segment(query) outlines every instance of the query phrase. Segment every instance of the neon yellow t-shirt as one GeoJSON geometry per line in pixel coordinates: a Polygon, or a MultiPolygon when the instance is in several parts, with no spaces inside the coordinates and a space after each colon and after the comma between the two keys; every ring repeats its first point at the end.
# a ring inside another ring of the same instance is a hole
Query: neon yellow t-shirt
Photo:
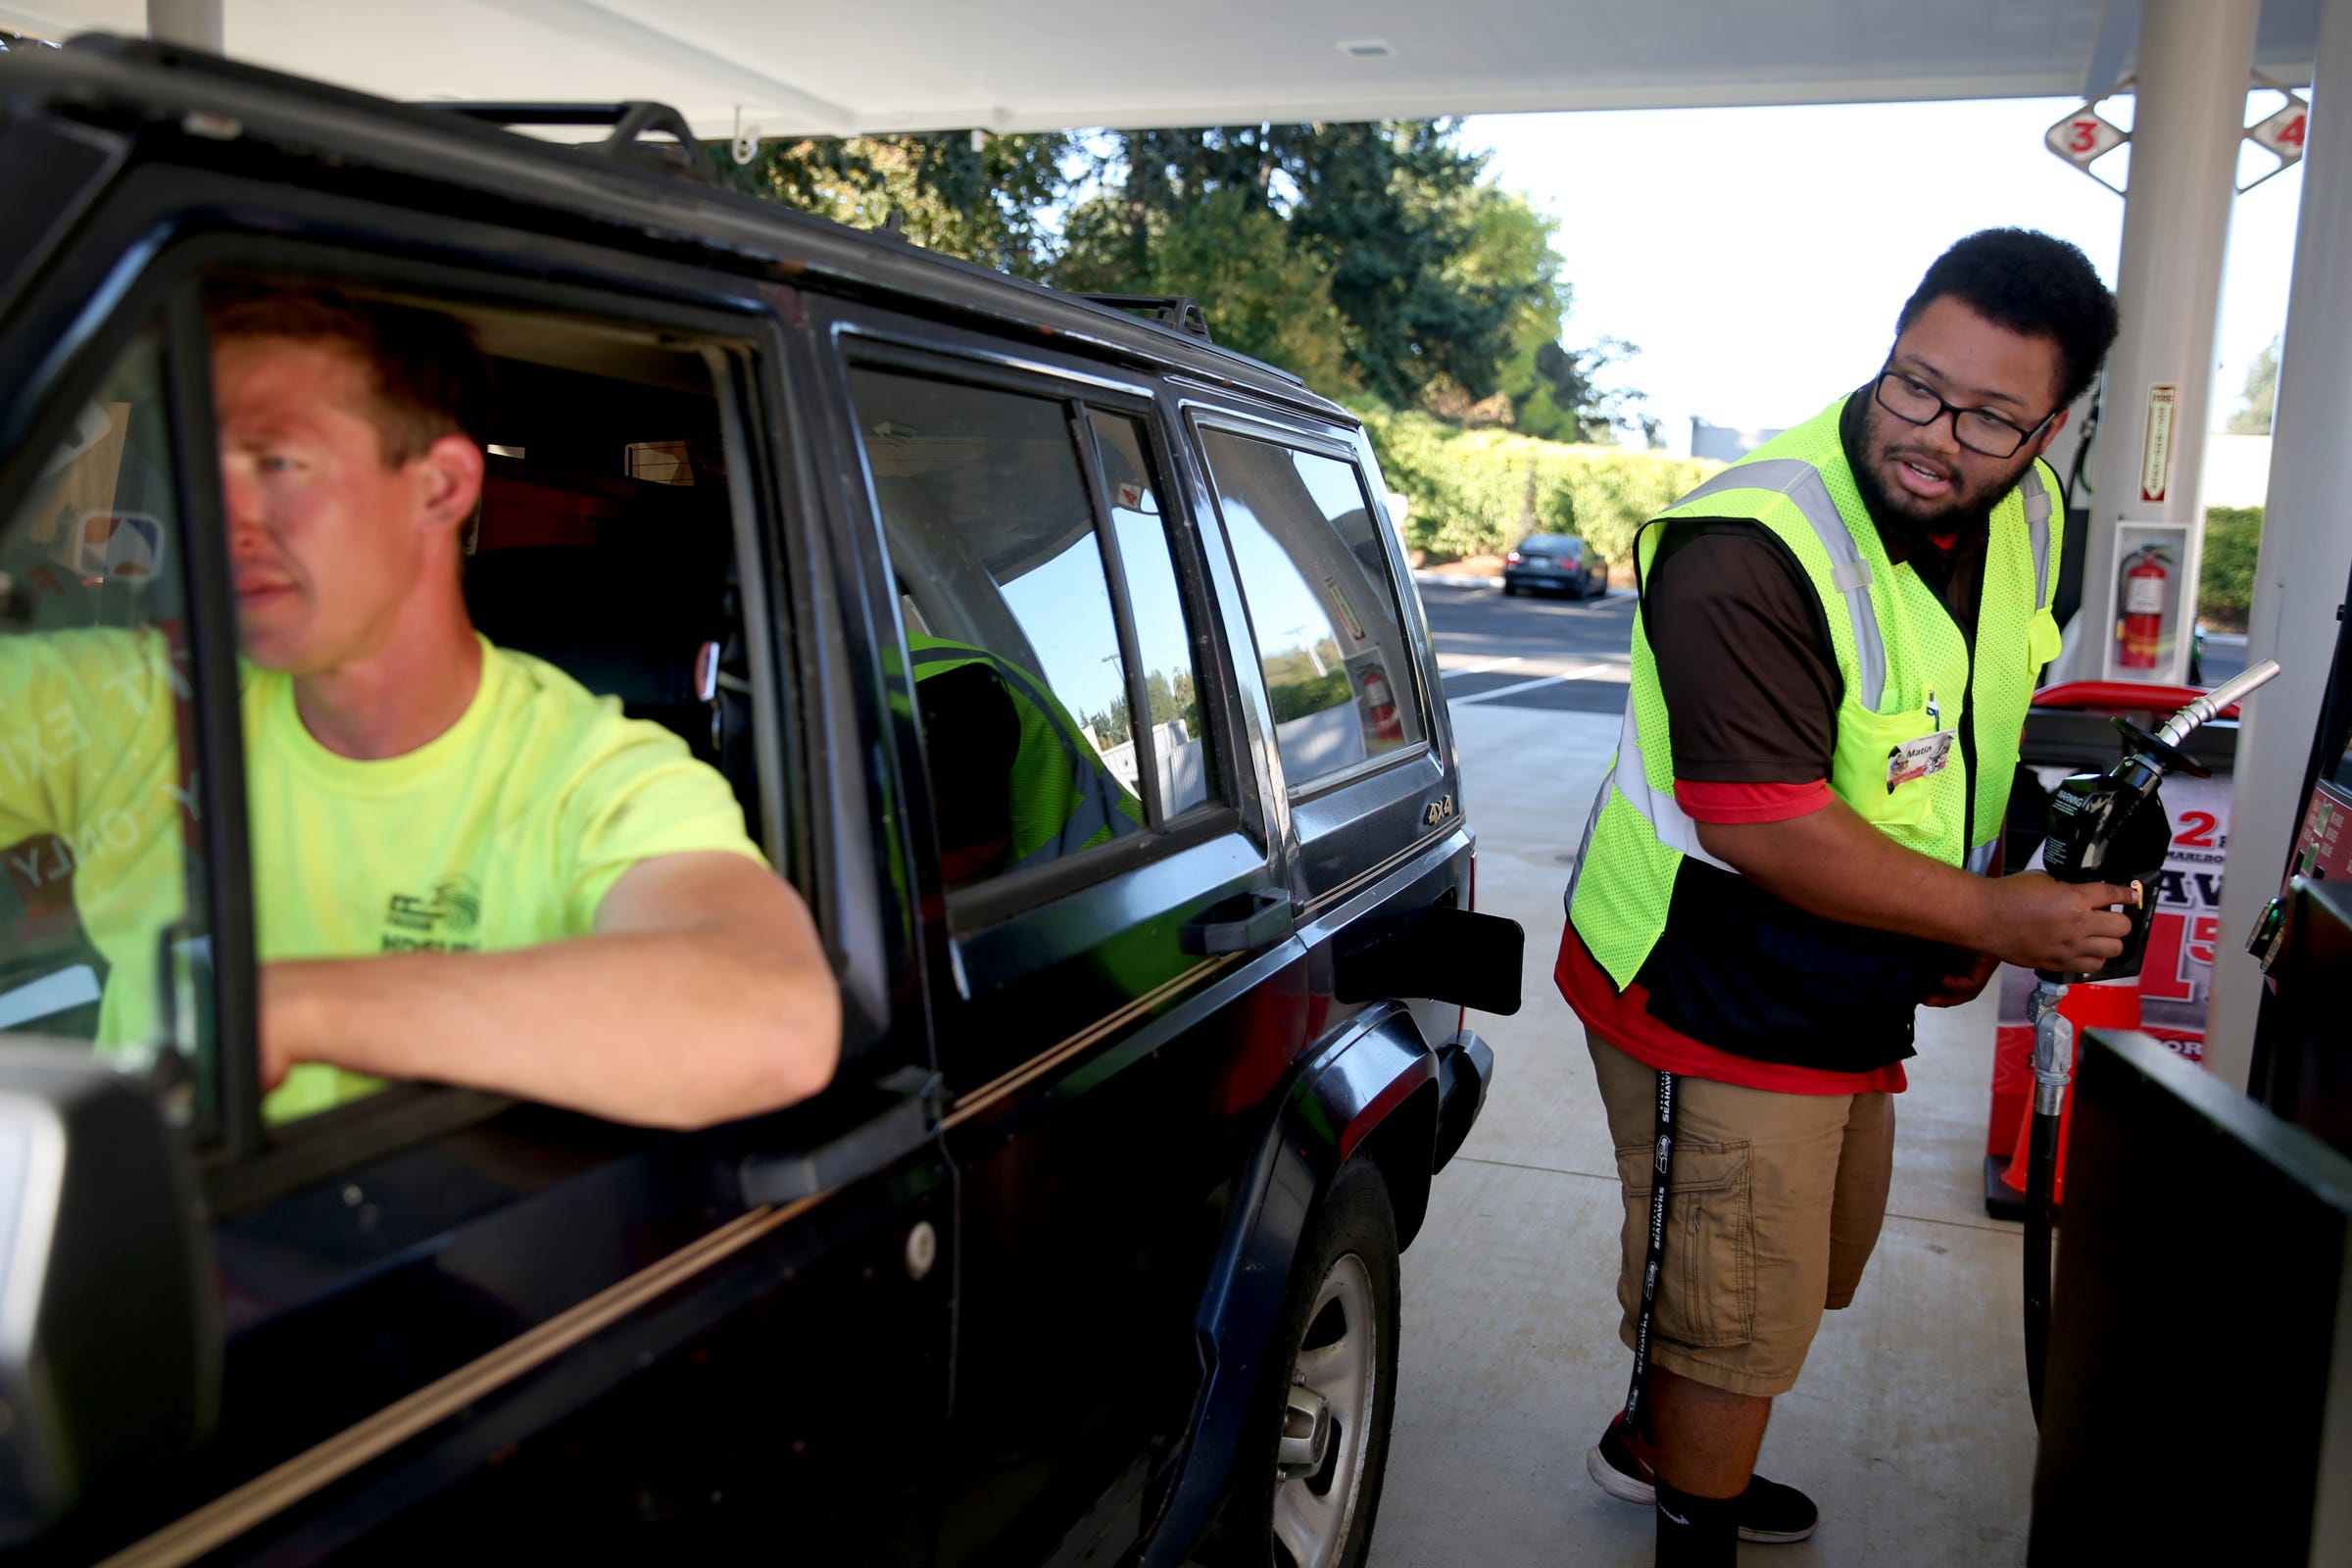
{"type": "MultiPolygon", "coordinates": [[[[441,736],[399,758],[362,762],[327,752],[300,722],[290,676],[246,666],[241,693],[258,954],[263,961],[417,951],[502,951],[591,933],[604,895],[637,861],[671,854],[715,850],[760,858],[728,783],[664,727],[624,717],[615,699],[595,697],[553,664],[484,643],[481,684],[463,716],[441,736]]],[[[168,682],[181,681],[161,636],[97,631],[0,640],[0,846],[51,832],[71,847],[75,906],[110,969],[101,1010],[100,1050],[149,1042],[156,1030],[159,932],[184,912],[183,781],[168,682]]],[[[373,1091],[380,1081],[319,1064],[299,1064],[264,1103],[269,1120],[306,1115],[373,1091]]]]}

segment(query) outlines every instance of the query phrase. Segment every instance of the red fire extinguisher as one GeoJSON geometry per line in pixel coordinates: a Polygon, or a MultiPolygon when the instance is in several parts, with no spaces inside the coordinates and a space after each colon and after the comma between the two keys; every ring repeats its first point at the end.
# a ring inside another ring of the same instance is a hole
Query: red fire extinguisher
{"type": "Polygon", "coordinates": [[[1401,719],[1397,710],[1389,681],[1379,664],[1369,664],[1358,673],[1364,705],[1373,724],[1376,735],[1384,742],[1398,743],[1405,739],[1401,719]]]}
{"type": "Polygon", "coordinates": [[[2118,637],[2122,646],[2117,662],[2122,668],[2152,670],[2157,666],[2170,560],[2157,546],[2144,546],[2128,560],[2123,577],[2118,637]]]}

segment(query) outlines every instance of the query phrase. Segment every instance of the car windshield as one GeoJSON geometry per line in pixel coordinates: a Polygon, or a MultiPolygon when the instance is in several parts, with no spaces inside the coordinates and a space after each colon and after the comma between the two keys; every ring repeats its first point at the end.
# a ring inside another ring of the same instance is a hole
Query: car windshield
{"type": "Polygon", "coordinates": [[[1579,541],[1554,537],[1531,538],[1522,548],[1522,555],[1533,557],[1556,557],[1573,559],[1579,554],[1579,541]]]}

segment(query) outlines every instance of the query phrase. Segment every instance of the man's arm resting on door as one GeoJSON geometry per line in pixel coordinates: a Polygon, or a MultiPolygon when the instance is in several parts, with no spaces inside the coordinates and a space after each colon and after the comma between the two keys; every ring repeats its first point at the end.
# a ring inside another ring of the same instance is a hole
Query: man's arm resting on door
{"type": "Polygon", "coordinates": [[[273,1086],[296,1061],[321,1061],[372,1075],[457,1084],[505,1093],[630,1123],[680,1128],[709,1125],[775,1109],[815,1095],[829,1083],[840,1055],[841,1010],[838,989],[808,907],[788,883],[747,856],[699,851],[648,858],[624,872],[601,901],[592,936],[497,954],[416,954],[270,963],[262,968],[263,1082],[273,1086]]]}
{"type": "Polygon", "coordinates": [[[1823,918],[1938,941],[2026,967],[2065,971],[2091,971],[2119,954],[2131,922],[2107,906],[2130,901],[2130,890],[2101,883],[2063,884],[2037,872],[1986,879],[1899,846],[1832,795],[1823,806],[1801,815],[1759,823],[1696,822],[1701,847],[1776,897],[1823,918]]]}

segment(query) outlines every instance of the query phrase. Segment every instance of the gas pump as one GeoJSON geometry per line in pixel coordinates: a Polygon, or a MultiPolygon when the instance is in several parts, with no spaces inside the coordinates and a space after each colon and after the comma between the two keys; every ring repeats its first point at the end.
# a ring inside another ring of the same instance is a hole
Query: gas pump
{"type": "Polygon", "coordinates": [[[2105,882],[2132,887],[2132,927],[2117,957],[2093,973],[2039,972],[2029,1009],[2034,1024],[2034,1103],[2030,1139],[2025,1270],[2026,1344],[2030,1394],[2037,1420],[2041,1409],[2050,1296],[2050,1226],[2059,1126],[2074,1062],[2073,1025],[2058,1009],[2072,984],[2135,976],[2140,970],[2156,907],[2156,886],[2171,841],[2171,825],[2158,792],[2163,779],[2176,770],[2205,777],[2209,769],[2178,748],[2194,729],[2278,674],[2277,661],[2265,661],[2179,710],[2153,736],[2119,715],[2112,721],[2124,739],[2125,757],[2103,773],[2082,772],[2064,779],[2052,797],[2043,859],[2049,875],[2062,882],[2105,882]]]}

